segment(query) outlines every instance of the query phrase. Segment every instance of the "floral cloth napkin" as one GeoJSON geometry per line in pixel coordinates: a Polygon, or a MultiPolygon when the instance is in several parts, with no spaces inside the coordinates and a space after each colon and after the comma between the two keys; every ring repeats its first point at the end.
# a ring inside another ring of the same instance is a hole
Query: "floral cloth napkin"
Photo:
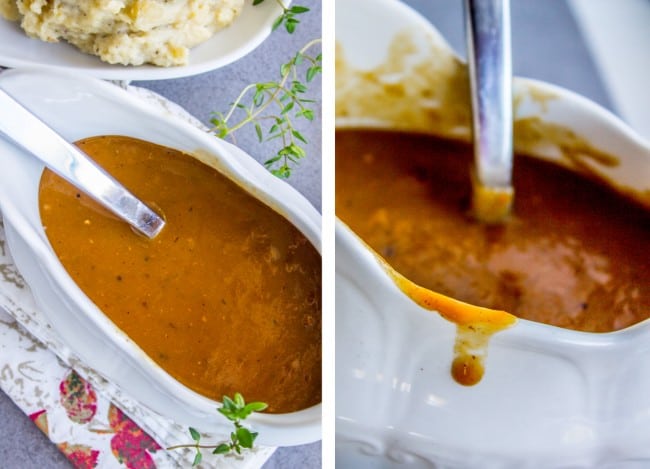
{"type": "MultiPolygon", "coordinates": [[[[165,450],[169,446],[192,442],[188,430],[147,409],[81,362],[60,339],[37,308],[30,290],[16,269],[6,244],[3,224],[0,213],[0,387],[58,447],[76,468],[122,468],[137,469],[190,467],[194,458],[193,450],[165,450]]],[[[273,454],[274,448],[261,447],[240,456],[205,456],[199,468],[258,468],[273,454]]],[[[176,105],[148,91],[123,85],[131,92],[156,103],[165,109],[197,124],[188,114],[176,105]]],[[[217,441],[209,435],[204,435],[205,441],[217,441]]]]}

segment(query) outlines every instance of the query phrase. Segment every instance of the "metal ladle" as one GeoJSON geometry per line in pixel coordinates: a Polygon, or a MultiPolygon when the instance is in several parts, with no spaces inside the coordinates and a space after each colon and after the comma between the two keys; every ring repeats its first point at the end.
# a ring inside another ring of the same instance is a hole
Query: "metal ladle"
{"type": "Polygon", "coordinates": [[[488,223],[500,223],[510,214],[514,195],[512,180],[513,153],[512,148],[512,75],[510,29],[510,7],[509,0],[466,0],[464,5],[473,118],[474,151],[473,192],[472,202],[474,214],[478,220],[488,223]]]}
{"type": "Polygon", "coordinates": [[[93,162],[87,155],[64,139],[0,88],[0,134],[40,160],[50,169],[79,189],[90,196],[121,219],[130,224],[134,229],[150,238],[154,238],[164,227],[165,221],[155,212],[138,199],[111,176],[93,162]]]}

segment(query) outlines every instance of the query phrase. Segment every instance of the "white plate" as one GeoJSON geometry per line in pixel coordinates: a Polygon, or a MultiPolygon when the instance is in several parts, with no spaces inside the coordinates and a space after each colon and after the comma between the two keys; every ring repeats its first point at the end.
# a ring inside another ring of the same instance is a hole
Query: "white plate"
{"type": "Polygon", "coordinates": [[[188,65],[164,68],[151,65],[132,66],[114,65],[102,62],[98,57],[83,53],[73,46],[65,42],[49,43],[36,39],[29,38],[16,23],[0,18],[0,65],[12,68],[30,66],[42,66],[71,69],[104,79],[119,80],[154,80],[176,78],[198,74],[219,68],[237,60],[253,50],[266,39],[271,32],[272,23],[283,12],[275,0],[268,0],[257,6],[252,6],[252,0],[246,0],[240,16],[228,27],[218,32],[210,39],[190,51],[188,65]]]}

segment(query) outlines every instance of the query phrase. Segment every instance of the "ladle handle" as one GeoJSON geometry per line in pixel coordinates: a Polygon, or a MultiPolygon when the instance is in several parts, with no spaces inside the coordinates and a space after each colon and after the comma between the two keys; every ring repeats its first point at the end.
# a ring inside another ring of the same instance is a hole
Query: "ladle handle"
{"type": "Polygon", "coordinates": [[[116,180],[93,162],[87,155],[64,139],[0,88],[0,131],[5,137],[43,162],[46,166],[85,193],[89,195],[120,218],[127,222],[139,232],[150,238],[155,237],[163,227],[165,222],[161,217],[133,195],[116,180]]]}
{"type": "Polygon", "coordinates": [[[465,13],[469,68],[473,113],[474,149],[476,176],[482,185],[493,188],[511,188],[512,182],[512,80],[510,18],[510,7],[509,0],[465,0],[465,13]]]}

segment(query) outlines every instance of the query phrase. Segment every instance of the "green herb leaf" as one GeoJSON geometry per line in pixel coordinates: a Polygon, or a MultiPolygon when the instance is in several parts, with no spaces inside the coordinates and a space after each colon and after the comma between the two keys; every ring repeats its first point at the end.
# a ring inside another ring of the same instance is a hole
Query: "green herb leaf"
{"type": "Polygon", "coordinates": [[[236,410],[236,406],[233,400],[227,396],[223,396],[222,402],[223,406],[217,410],[232,421],[234,413],[236,410]]]}
{"type": "Polygon", "coordinates": [[[303,93],[307,91],[307,87],[303,84],[301,82],[293,80],[291,88],[292,92],[297,93],[303,93]]]}
{"type": "Polygon", "coordinates": [[[307,141],[301,133],[296,130],[293,130],[292,133],[293,136],[304,143],[308,143],[307,141]]]}
{"type": "Polygon", "coordinates": [[[214,449],[213,454],[225,454],[229,453],[231,449],[229,445],[225,443],[221,443],[214,449]]]}
{"type": "Polygon", "coordinates": [[[303,148],[295,144],[293,144],[289,146],[291,154],[292,154],[300,158],[303,158],[306,154],[303,148]]]}
{"type": "Polygon", "coordinates": [[[202,454],[197,448],[197,453],[196,453],[193,461],[192,466],[196,466],[201,463],[202,459],[202,454]]]}
{"type": "Polygon", "coordinates": [[[291,110],[294,106],[294,102],[292,101],[291,101],[281,110],[281,114],[285,114],[291,110]]]}
{"type": "Polygon", "coordinates": [[[269,166],[278,161],[282,158],[281,157],[280,155],[277,155],[265,161],[264,164],[265,166],[269,166]]]}
{"type": "Polygon", "coordinates": [[[250,431],[246,427],[242,427],[237,429],[237,438],[241,447],[246,448],[252,448],[253,442],[253,438],[250,431]]]}
{"type": "Polygon", "coordinates": [[[253,403],[249,403],[244,407],[250,412],[259,412],[264,410],[269,406],[265,403],[261,402],[251,402],[253,403]]]}
{"type": "Polygon", "coordinates": [[[286,31],[290,34],[294,34],[292,33],[295,32],[296,26],[299,22],[299,20],[297,20],[292,17],[287,17],[285,21],[285,27],[286,31]]]}
{"type": "Polygon", "coordinates": [[[322,71],[321,67],[317,66],[312,66],[307,70],[306,74],[306,78],[307,82],[311,82],[316,75],[322,71]]]}
{"type": "Polygon", "coordinates": [[[189,432],[191,436],[192,439],[198,443],[200,441],[201,437],[200,433],[195,429],[191,427],[189,427],[189,432]]]}
{"type": "Polygon", "coordinates": [[[281,25],[285,18],[284,15],[281,15],[275,20],[272,26],[272,31],[274,31],[281,25]]]}
{"type": "Polygon", "coordinates": [[[258,84],[256,88],[256,91],[253,97],[253,102],[256,107],[258,107],[262,105],[264,101],[264,94],[265,88],[258,84]]]}
{"type": "Polygon", "coordinates": [[[281,64],[280,73],[282,77],[283,75],[283,77],[288,75],[291,69],[294,65],[292,62],[289,62],[282,65],[281,64]]]}
{"type": "Polygon", "coordinates": [[[291,170],[286,164],[276,169],[271,169],[271,173],[280,178],[285,179],[291,176],[291,170]]]}
{"type": "Polygon", "coordinates": [[[298,117],[302,116],[304,117],[308,120],[310,120],[310,121],[314,119],[314,114],[312,110],[308,109],[304,109],[295,114],[298,117]]]}

